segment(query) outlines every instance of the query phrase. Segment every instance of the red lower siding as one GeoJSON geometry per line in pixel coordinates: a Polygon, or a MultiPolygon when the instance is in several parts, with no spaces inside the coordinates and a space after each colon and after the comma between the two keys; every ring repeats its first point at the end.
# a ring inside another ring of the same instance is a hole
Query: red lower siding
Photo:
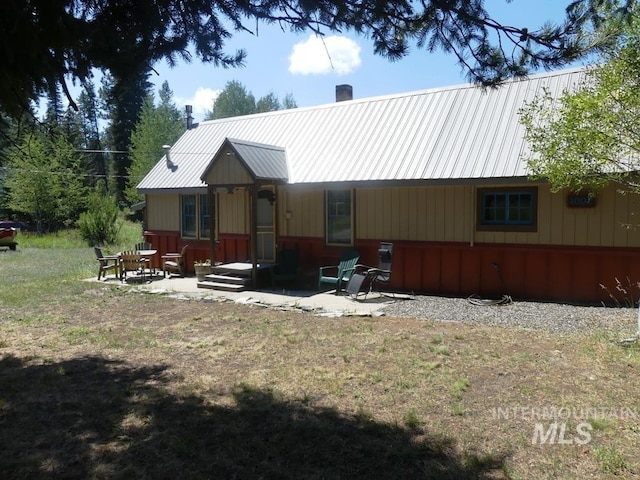
{"type": "Polygon", "coordinates": [[[186,266],[188,272],[193,273],[193,262],[196,260],[202,260],[210,258],[210,245],[209,241],[198,241],[180,238],[179,233],[171,231],[144,231],[144,237],[145,241],[150,243],[158,252],[153,259],[154,267],[161,268],[161,256],[169,252],[176,253],[180,252],[184,245],[188,245],[186,253],[186,266]]]}
{"type": "MultiPolygon", "coordinates": [[[[596,303],[610,300],[601,283],[614,292],[616,277],[624,284],[640,280],[640,253],[633,249],[485,244],[408,242],[394,242],[393,276],[390,288],[399,291],[443,295],[465,296],[476,293],[485,296],[511,295],[515,299],[525,299],[596,303]]],[[[279,248],[298,248],[306,278],[311,278],[321,265],[336,265],[344,248],[326,246],[323,238],[281,237],[278,242],[279,248]]],[[[245,235],[221,235],[215,254],[215,261],[244,261],[249,259],[249,237],[245,235]]],[[[146,232],[145,236],[160,252],[177,251],[184,243],[176,232],[146,232]]],[[[357,241],[355,247],[361,254],[360,263],[376,266],[378,241],[357,241]]],[[[187,242],[194,247],[189,249],[188,264],[192,270],[192,260],[196,258],[210,258],[208,242],[187,242]]]]}

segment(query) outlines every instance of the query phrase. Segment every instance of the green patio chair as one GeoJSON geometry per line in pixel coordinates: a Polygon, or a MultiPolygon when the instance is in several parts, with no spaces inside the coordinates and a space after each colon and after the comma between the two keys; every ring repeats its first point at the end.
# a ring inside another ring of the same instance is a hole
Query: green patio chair
{"type": "Polygon", "coordinates": [[[326,266],[320,267],[319,271],[318,290],[322,289],[322,284],[328,284],[335,285],[337,295],[349,281],[355,269],[355,267],[359,259],[359,253],[354,250],[347,250],[342,256],[340,262],[337,266],[326,266]],[[335,276],[328,275],[330,271],[335,271],[335,276]]]}

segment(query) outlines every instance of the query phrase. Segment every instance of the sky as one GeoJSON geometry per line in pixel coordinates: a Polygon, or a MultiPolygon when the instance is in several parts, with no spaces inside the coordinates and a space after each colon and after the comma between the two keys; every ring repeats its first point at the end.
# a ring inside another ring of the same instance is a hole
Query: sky
{"type": "MultiPolygon", "coordinates": [[[[395,62],[373,53],[373,44],[370,39],[350,33],[327,33],[322,39],[309,32],[298,34],[283,30],[279,27],[259,24],[257,36],[238,32],[227,42],[225,50],[230,53],[243,48],[247,53],[244,67],[225,69],[202,63],[196,58],[190,63],[180,62],[172,69],[163,61],[154,66],[157,73],[152,73],[150,80],[155,86],[156,93],[162,82],[167,81],[174,94],[175,103],[181,110],[188,104],[193,106],[194,122],[202,121],[206,112],[211,109],[216,96],[229,81],[238,81],[257,99],[273,92],[280,99],[291,93],[299,108],[335,102],[335,85],[348,84],[352,86],[355,99],[407,92],[466,83],[465,72],[457,63],[454,55],[441,52],[430,53],[425,49],[412,48],[408,56],[395,62]]],[[[487,0],[485,4],[493,18],[503,23],[532,30],[548,21],[558,22],[563,19],[567,2],[560,0],[487,0]]]]}

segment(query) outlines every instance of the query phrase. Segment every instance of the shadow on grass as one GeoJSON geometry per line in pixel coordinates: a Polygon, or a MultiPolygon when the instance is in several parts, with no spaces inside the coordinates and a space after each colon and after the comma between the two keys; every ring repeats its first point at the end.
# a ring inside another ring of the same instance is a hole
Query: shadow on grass
{"type": "Polygon", "coordinates": [[[343,415],[334,410],[281,401],[270,392],[240,387],[227,398],[226,392],[211,392],[207,394],[211,402],[197,396],[179,397],[167,392],[166,385],[175,378],[162,366],[134,368],[127,364],[98,357],[80,358],[64,362],[32,365],[16,357],[7,357],[0,361],[0,470],[3,478],[214,478],[218,479],[289,478],[304,479],[371,478],[433,478],[460,479],[499,475],[504,459],[491,456],[461,460],[448,439],[432,437],[425,432],[396,427],[343,415]],[[213,400],[233,398],[228,406],[212,405],[213,400]]]}

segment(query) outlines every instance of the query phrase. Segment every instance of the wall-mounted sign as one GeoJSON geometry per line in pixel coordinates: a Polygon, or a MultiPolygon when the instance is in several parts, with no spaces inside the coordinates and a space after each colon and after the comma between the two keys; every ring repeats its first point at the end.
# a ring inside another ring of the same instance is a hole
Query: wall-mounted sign
{"type": "Polygon", "coordinates": [[[572,193],[567,196],[567,206],[570,208],[594,208],[596,205],[596,199],[595,195],[589,195],[589,193],[572,193]]]}

